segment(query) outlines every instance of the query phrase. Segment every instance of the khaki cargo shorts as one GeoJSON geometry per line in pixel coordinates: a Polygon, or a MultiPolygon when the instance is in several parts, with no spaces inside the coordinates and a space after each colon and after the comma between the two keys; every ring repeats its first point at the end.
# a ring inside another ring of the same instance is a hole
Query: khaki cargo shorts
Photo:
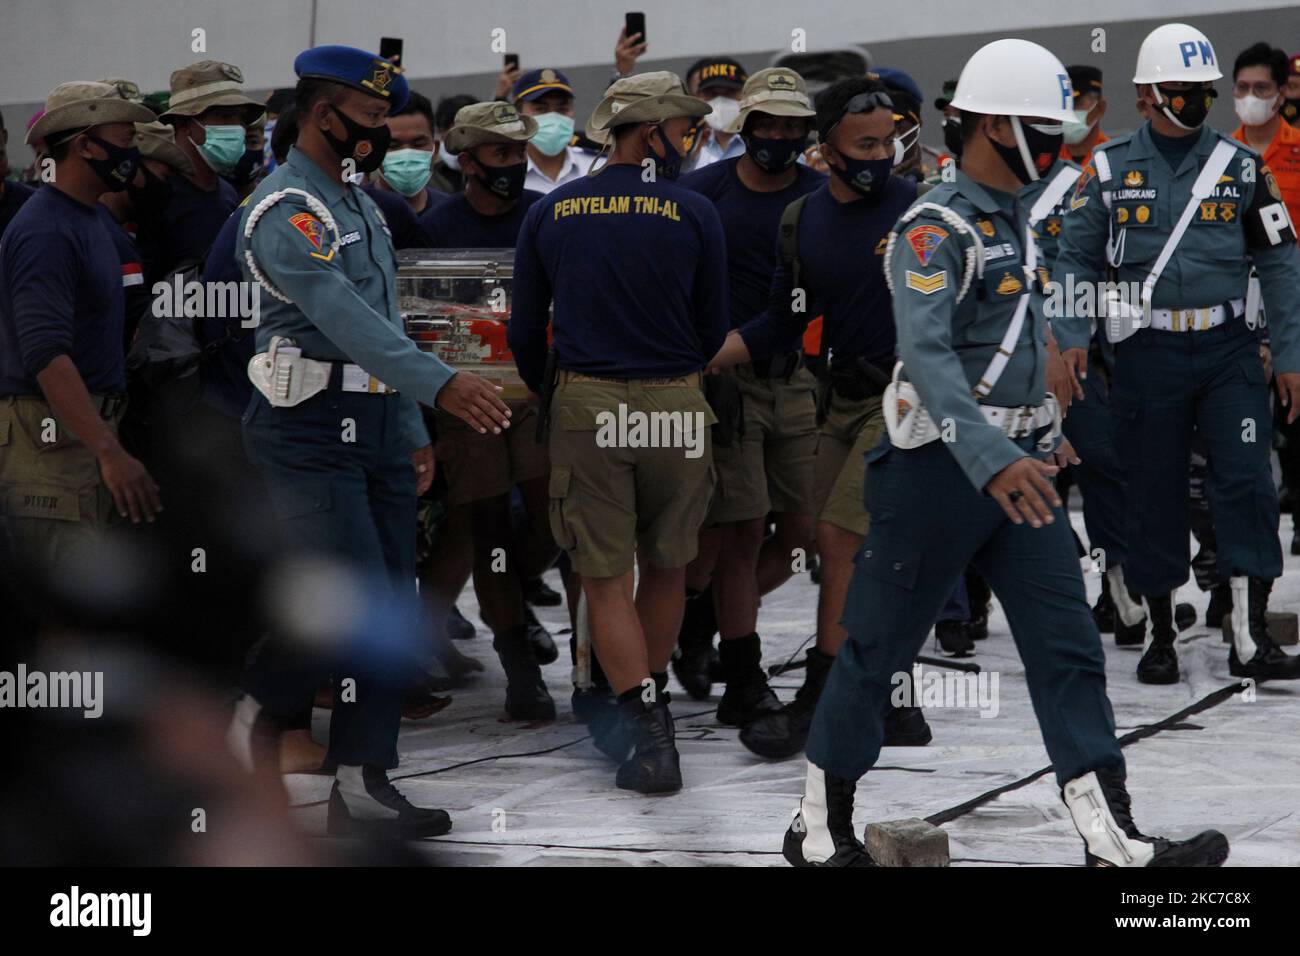
{"type": "Polygon", "coordinates": [[[573,569],[581,575],[601,578],[616,577],[632,570],[636,557],[659,569],[682,568],[696,556],[698,532],[708,511],[714,482],[710,427],[716,420],[704,398],[698,373],[682,379],[612,381],[562,372],[552,401],[550,425],[550,523],[556,543],[569,554],[573,569]]]}
{"type": "Polygon", "coordinates": [[[735,369],[744,401],[744,437],[727,447],[714,446],[714,462],[718,484],[707,521],[709,525],[744,521],[764,517],[771,511],[798,514],[811,514],[813,501],[813,466],[818,434],[816,422],[816,378],[805,368],[799,368],[788,382],[780,378],[759,378],[747,363],[735,369]]]}
{"type": "Polygon", "coordinates": [[[536,405],[522,400],[506,402],[512,413],[510,427],[499,434],[480,434],[462,420],[440,409],[436,411],[437,443],[435,447],[436,467],[441,470],[447,483],[446,505],[454,506],[508,494],[514,485],[546,477],[550,467],[546,445],[537,441],[536,433],[538,410],[536,405]]]}
{"type": "Polygon", "coordinates": [[[51,568],[65,561],[75,550],[92,542],[115,516],[112,498],[101,478],[97,461],[92,452],[62,424],[55,422],[53,412],[43,398],[32,396],[0,397],[0,518],[18,559],[51,568]]]}
{"type": "Polygon", "coordinates": [[[817,520],[824,521],[859,535],[865,535],[869,527],[869,515],[865,506],[864,487],[866,472],[865,455],[883,438],[885,427],[881,396],[854,401],[833,394],[825,419],[818,434],[814,464],[814,496],[817,520]]]}

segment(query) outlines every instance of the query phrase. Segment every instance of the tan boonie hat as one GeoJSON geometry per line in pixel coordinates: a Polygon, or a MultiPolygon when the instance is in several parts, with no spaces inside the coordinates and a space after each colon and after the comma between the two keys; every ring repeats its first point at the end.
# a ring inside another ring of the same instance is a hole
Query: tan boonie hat
{"type": "Polygon", "coordinates": [[[74,130],[84,130],[97,125],[126,122],[132,123],[153,121],[155,115],[145,107],[123,98],[115,86],[97,82],[83,81],[61,84],[53,89],[45,101],[45,112],[27,133],[25,141],[29,146],[45,140],[53,134],[74,130]]]}
{"type": "MultiPolygon", "coordinates": [[[[707,103],[687,93],[679,77],[669,71],[656,71],[620,78],[607,89],[604,97],[594,110],[586,126],[590,134],[605,133],[619,126],[637,123],[655,123],[681,116],[696,118],[712,113],[712,109],[707,103]]],[[[607,137],[592,136],[603,143],[607,137]]]]}
{"type": "Polygon", "coordinates": [[[738,117],[724,130],[729,133],[741,132],[749,113],[756,112],[779,116],[811,117],[816,115],[802,77],[794,70],[782,67],[773,67],[758,71],[747,80],[743,88],[738,117]]]}
{"type": "Polygon", "coordinates": [[[99,78],[98,82],[115,87],[122,98],[137,103],[142,102],[143,96],[137,84],[130,80],[120,77],[99,78]]]}
{"type": "Polygon", "coordinates": [[[170,96],[168,109],[161,117],[195,117],[210,108],[228,106],[243,107],[245,111],[245,125],[250,124],[265,112],[265,106],[247,96],[242,89],[244,78],[241,70],[235,65],[213,60],[204,60],[174,71],[170,78],[170,96]]]}
{"type": "Polygon", "coordinates": [[[157,160],[187,175],[195,175],[195,170],[193,164],[184,152],[175,142],[175,129],[169,125],[161,122],[136,123],[136,142],[142,157],[157,160]]]}
{"type": "Polygon", "coordinates": [[[471,104],[461,108],[455,115],[453,126],[446,132],[445,141],[447,150],[454,155],[484,143],[499,142],[526,142],[538,131],[538,124],[532,117],[519,114],[514,104],[498,101],[471,104]]]}

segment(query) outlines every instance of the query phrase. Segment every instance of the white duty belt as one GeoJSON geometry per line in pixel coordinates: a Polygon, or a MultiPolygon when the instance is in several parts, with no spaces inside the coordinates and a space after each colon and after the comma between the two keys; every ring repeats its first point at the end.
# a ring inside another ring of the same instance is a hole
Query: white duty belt
{"type": "MultiPolygon", "coordinates": [[[[976,400],[989,395],[1010,361],[1024,325],[1036,276],[1038,252],[1032,228],[1060,203],[1080,175],[1073,167],[1063,166],[1051,180],[1030,209],[1025,229],[1024,289],[1008,327],[991,361],[971,391],[976,400]]],[[[883,412],[888,432],[895,447],[906,449],[919,447],[940,437],[939,430],[923,406],[913,384],[899,379],[902,362],[896,364],[883,396],[883,412]]],[[[1039,441],[1040,450],[1049,450],[1060,431],[1060,410],[1056,399],[1049,391],[1044,406],[1013,408],[979,405],[988,423],[1002,428],[1007,437],[1020,438],[1047,424],[1053,424],[1052,433],[1039,441]],[[1033,420],[1038,423],[1016,434],[1008,431],[1004,423],[1033,420]]],[[[972,237],[978,245],[978,252],[973,257],[968,254],[967,269],[957,302],[968,289],[973,272],[982,272],[983,245],[966,222],[946,207],[925,203],[914,207],[899,222],[900,227],[926,207],[943,211],[945,222],[956,227],[958,231],[972,237]]],[[[889,258],[898,234],[896,229],[890,236],[884,266],[888,277],[889,258]]]]}
{"type": "Polygon", "coordinates": [[[345,392],[371,394],[394,394],[397,390],[386,385],[356,364],[314,360],[302,357],[301,350],[288,339],[276,335],[271,341],[268,351],[254,355],[248,366],[248,378],[273,407],[293,407],[312,397],[328,387],[333,368],[337,363],[342,365],[341,390],[345,392]]]}

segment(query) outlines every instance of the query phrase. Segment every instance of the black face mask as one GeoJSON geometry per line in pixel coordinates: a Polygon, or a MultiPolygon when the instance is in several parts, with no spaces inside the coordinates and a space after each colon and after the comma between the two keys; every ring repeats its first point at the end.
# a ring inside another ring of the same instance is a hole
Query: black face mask
{"type": "Polygon", "coordinates": [[[476,177],[481,184],[490,192],[499,197],[506,200],[518,199],[523,193],[528,164],[526,160],[518,163],[501,166],[489,166],[479,163],[485,174],[476,177]]]}
{"type": "Polygon", "coordinates": [[[948,116],[943,119],[943,135],[945,148],[954,159],[960,159],[963,143],[961,117],[948,116]]]}
{"type": "Polygon", "coordinates": [[[1063,133],[1049,134],[1042,133],[1018,118],[1011,118],[1020,125],[1030,155],[1033,160],[1037,177],[1026,167],[1018,145],[1007,147],[988,137],[991,144],[1016,177],[1023,184],[1027,184],[1037,178],[1041,178],[1050,168],[1058,155],[1064,140],[1063,133]]]}
{"type": "Polygon", "coordinates": [[[160,222],[170,201],[172,190],[170,182],[159,177],[152,173],[146,165],[140,168],[145,180],[144,187],[128,186],[128,191],[137,224],[160,222]]]}
{"type": "Polygon", "coordinates": [[[1164,101],[1157,107],[1168,118],[1177,125],[1188,130],[1196,129],[1204,123],[1217,92],[1212,89],[1195,89],[1184,91],[1168,91],[1157,86],[1158,91],[1164,101]]]}
{"type": "Polygon", "coordinates": [[[1280,109],[1280,113],[1286,123],[1295,126],[1300,118],[1300,98],[1293,99],[1284,99],[1280,109]]]}
{"type": "Polygon", "coordinates": [[[863,160],[850,158],[841,154],[839,158],[845,164],[844,168],[829,163],[830,169],[841,181],[860,194],[866,197],[874,197],[879,195],[885,187],[893,169],[893,156],[875,160],[863,160]]]}
{"type": "Polygon", "coordinates": [[[670,181],[676,180],[680,174],[683,157],[679,151],[675,148],[663,133],[662,127],[656,127],[656,133],[664,150],[664,155],[661,159],[651,151],[650,155],[656,167],[657,174],[663,178],[670,181]]]}
{"type": "Polygon", "coordinates": [[[261,175],[265,165],[263,152],[259,150],[247,149],[233,169],[224,177],[235,186],[242,187],[253,181],[261,175]]]}
{"type": "Polygon", "coordinates": [[[779,173],[788,169],[796,163],[803,150],[805,141],[803,138],[789,139],[764,138],[751,134],[746,137],[747,152],[753,162],[767,173],[779,173]]]}
{"type": "Polygon", "coordinates": [[[388,149],[391,135],[386,123],[376,127],[365,126],[353,120],[331,105],[331,109],[343,124],[347,133],[347,139],[340,139],[328,130],[322,131],[323,136],[341,160],[352,160],[358,173],[367,173],[379,168],[388,149]]]}
{"type": "Polygon", "coordinates": [[[127,189],[135,177],[140,161],[140,153],[137,147],[120,147],[88,132],[86,137],[106,152],[108,158],[102,159],[88,158],[87,162],[111,192],[119,192],[127,189]]]}

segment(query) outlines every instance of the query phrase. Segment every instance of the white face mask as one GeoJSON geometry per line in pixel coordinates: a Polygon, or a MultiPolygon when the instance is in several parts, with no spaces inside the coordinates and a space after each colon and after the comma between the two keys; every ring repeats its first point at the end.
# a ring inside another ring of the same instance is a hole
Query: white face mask
{"type": "Polygon", "coordinates": [[[704,118],[711,129],[723,133],[739,115],[740,110],[739,101],[723,96],[717,96],[707,101],[713,111],[704,118]]]}
{"type": "Polygon", "coordinates": [[[1088,111],[1078,110],[1072,110],[1074,119],[1063,122],[1063,135],[1065,143],[1071,145],[1076,145],[1083,142],[1091,132],[1093,127],[1087,123],[1088,111]]]}
{"type": "Polygon", "coordinates": [[[459,171],[459,163],[458,156],[449,152],[444,143],[440,143],[438,155],[443,164],[452,170],[459,171]]]}
{"type": "Polygon", "coordinates": [[[1272,118],[1274,111],[1274,101],[1261,99],[1251,94],[1234,99],[1234,109],[1238,117],[1245,126],[1259,126],[1265,124],[1272,118]]]}

